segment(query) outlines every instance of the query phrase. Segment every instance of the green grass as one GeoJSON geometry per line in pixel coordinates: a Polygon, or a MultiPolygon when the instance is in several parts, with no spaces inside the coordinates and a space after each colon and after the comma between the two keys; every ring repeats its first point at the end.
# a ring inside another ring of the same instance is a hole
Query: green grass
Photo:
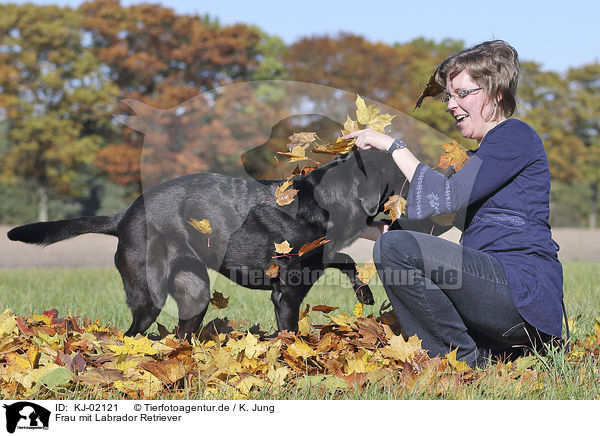
{"type": "MultiPolygon", "coordinates": [[[[125,297],[120,277],[114,268],[79,268],[75,269],[0,269],[0,306],[9,308],[14,314],[29,315],[54,308],[62,315],[73,314],[83,318],[100,319],[103,325],[112,324],[126,331],[132,318],[125,302],[125,297]]],[[[515,387],[515,383],[508,383],[500,371],[486,370],[482,378],[473,383],[440,393],[433,394],[425,389],[418,388],[399,394],[397,389],[368,386],[365,390],[340,394],[328,394],[294,386],[278,395],[278,399],[317,399],[332,398],[355,399],[382,399],[393,398],[416,399],[439,398],[472,399],[600,399],[600,363],[589,355],[583,362],[569,362],[561,352],[550,350],[548,356],[539,359],[533,367],[544,374],[543,385],[515,387]]],[[[564,262],[565,300],[569,317],[573,319],[572,334],[574,341],[581,340],[594,331],[594,320],[600,316],[600,262],[564,262]]],[[[243,331],[257,323],[267,332],[275,330],[275,319],[269,292],[244,289],[228,280],[211,272],[211,280],[217,280],[213,287],[229,298],[228,308],[218,310],[210,306],[205,321],[218,317],[227,317],[240,323],[238,329],[243,331]]],[[[339,282],[339,271],[328,270],[307,296],[304,304],[324,304],[336,306],[347,313],[351,312],[356,302],[351,288],[345,277],[341,279],[345,286],[331,286],[332,282],[339,282]]],[[[177,324],[176,304],[170,298],[157,321],[171,329],[177,324]]],[[[386,299],[383,287],[371,285],[376,301],[374,306],[365,306],[365,314],[378,314],[379,307],[386,299]]],[[[71,398],[96,398],[92,391],[70,392],[71,398]]],[[[319,319],[320,314],[313,312],[312,323],[328,322],[327,318],[319,319]]],[[[188,398],[197,398],[198,393],[191,390],[188,398]]],[[[257,398],[268,398],[259,393],[257,398]]],[[[155,324],[149,332],[157,330],[155,324]]]]}

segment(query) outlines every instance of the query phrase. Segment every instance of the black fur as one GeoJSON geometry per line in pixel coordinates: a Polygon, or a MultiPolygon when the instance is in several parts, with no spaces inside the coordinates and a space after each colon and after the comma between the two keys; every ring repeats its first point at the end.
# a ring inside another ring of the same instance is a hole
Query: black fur
{"type": "Polygon", "coordinates": [[[103,217],[89,217],[25,225],[11,230],[8,234],[9,239],[45,245],[85,233],[102,233],[117,236],[119,240],[114,262],[122,277],[133,320],[126,334],[132,335],[145,332],[158,316],[169,293],[175,298],[179,311],[179,334],[189,336],[199,329],[210,300],[208,268],[216,270],[243,286],[271,290],[279,330],[297,330],[300,304],[312,285],[327,266],[337,268],[348,276],[359,300],[367,304],[374,303],[370,289],[357,279],[355,262],[347,255],[339,252],[358,238],[392,194],[399,194],[405,178],[386,152],[366,150],[340,157],[304,176],[295,176],[292,189],[299,189],[297,197],[289,206],[278,206],[274,200],[274,190],[282,181],[261,181],[241,179],[213,173],[198,173],[171,180],[151,189],[138,198],[122,213],[103,217]],[[324,236],[329,242],[301,256],[296,255],[301,246],[324,236]],[[212,228],[209,234],[200,233],[189,222],[191,218],[199,220],[208,219],[212,228]],[[273,244],[288,241],[293,248],[291,256],[282,256],[275,253],[273,244]],[[279,265],[279,277],[272,278],[264,274],[271,264],[279,265]]]}

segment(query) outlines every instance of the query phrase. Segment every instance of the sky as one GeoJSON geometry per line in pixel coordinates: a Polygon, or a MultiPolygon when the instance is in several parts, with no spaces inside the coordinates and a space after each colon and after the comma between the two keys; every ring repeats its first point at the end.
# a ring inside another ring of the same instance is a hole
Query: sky
{"type": "MultiPolygon", "coordinates": [[[[181,14],[208,14],[224,25],[239,23],[254,24],[270,34],[278,36],[289,44],[304,36],[319,35],[335,35],[342,31],[359,34],[371,41],[381,41],[390,44],[407,42],[420,36],[439,42],[446,38],[462,40],[467,47],[489,39],[504,39],[517,49],[522,60],[539,62],[544,70],[563,72],[569,68],[600,61],[600,38],[598,30],[600,11],[600,2],[593,0],[544,1],[510,0],[489,2],[466,0],[456,1],[426,0],[418,1],[386,0],[338,1],[316,0],[285,1],[237,0],[188,1],[180,0],[151,1],[174,9],[181,14]]],[[[78,6],[81,0],[34,0],[33,3],[78,6]]],[[[143,2],[138,0],[121,0],[122,6],[143,2]]],[[[11,3],[24,3],[12,0],[11,3]]]]}

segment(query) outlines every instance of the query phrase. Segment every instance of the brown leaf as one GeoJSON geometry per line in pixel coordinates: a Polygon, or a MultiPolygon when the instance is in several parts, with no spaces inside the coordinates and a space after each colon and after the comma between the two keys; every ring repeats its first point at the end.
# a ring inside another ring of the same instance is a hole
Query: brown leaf
{"type": "Polygon", "coordinates": [[[309,243],[303,245],[298,252],[298,255],[301,256],[306,253],[330,241],[328,240],[324,240],[325,236],[322,237],[309,243]]]}
{"type": "Polygon", "coordinates": [[[293,149],[289,152],[276,152],[279,154],[288,157],[290,160],[290,162],[296,162],[300,161],[307,160],[308,158],[305,153],[306,151],[306,146],[298,145],[297,145],[293,147],[293,149]]]}
{"type": "Polygon", "coordinates": [[[217,309],[223,309],[227,307],[228,303],[229,297],[225,297],[218,291],[213,292],[213,296],[210,300],[213,307],[217,309]]]}
{"type": "Polygon", "coordinates": [[[265,270],[265,274],[270,277],[273,278],[277,277],[279,270],[279,266],[274,264],[271,264],[267,270],[265,270]]]}
{"type": "Polygon", "coordinates": [[[437,67],[436,69],[430,77],[428,82],[419,97],[416,104],[415,109],[420,107],[424,98],[429,97],[433,97],[438,95],[442,92],[444,88],[443,88],[435,81],[435,77],[437,73],[438,69],[437,67]]]}
{"type": "Polygon", "coordinates": [[[333,311],[334,310],[338,309],[340,308],[336,306],[320,305],[316,305],[312,307],[313,312],[314,311],[319,311],[324,313],[328,313],[333,311]]]}
{"type": "Polygon", "coordinates": [[[168,384],[172,384],[181,379],[194,370],[194,360],[190,358],[181,360],[179,359],[169,359],[161,361],[153,361],[144,363],[139,366],[144,369],[150,372],[164,383],[168,384]]]}
{"type": "Polygon", "coordinates": [[[293,181],[289,180],[278,186],[275,191],[276,203],[281,206],[287,205],[293,202],[296,196],[299,191],[295,189],[288,189],[292,186],[292,182],[293,181]]]}
{"type": "Polygon", "coordinates": [[[392,195],[384,205],[384,213],[388,213],[392,219],[392,223],[397,219],[399,219],[402,214],[406,213],[406,199],[398,195],[392,195]]]}
{"type": "Polygon", "coordinates": [[[294,148],[299,146],[305,148],[309,146],[313,142],[317,139],[317,134],[313,132],[298,132],[300,133],[295,133],[289,136],[289,142],[287,145],[289,151],[292,152],[294,148]]]}

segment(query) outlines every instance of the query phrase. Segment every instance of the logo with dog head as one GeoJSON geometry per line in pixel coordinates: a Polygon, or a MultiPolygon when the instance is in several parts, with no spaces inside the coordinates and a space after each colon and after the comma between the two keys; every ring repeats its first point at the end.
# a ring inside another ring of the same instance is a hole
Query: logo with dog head
{"type": "Polygon", "coordinates": [[[24,401],[11,404],[12,405],[4,405],[6,418],[6,428],[9,433],[14,433],[16,429],[48,429],[50,416],[51,412],[43,407],[33,403],[24,401]]]}

